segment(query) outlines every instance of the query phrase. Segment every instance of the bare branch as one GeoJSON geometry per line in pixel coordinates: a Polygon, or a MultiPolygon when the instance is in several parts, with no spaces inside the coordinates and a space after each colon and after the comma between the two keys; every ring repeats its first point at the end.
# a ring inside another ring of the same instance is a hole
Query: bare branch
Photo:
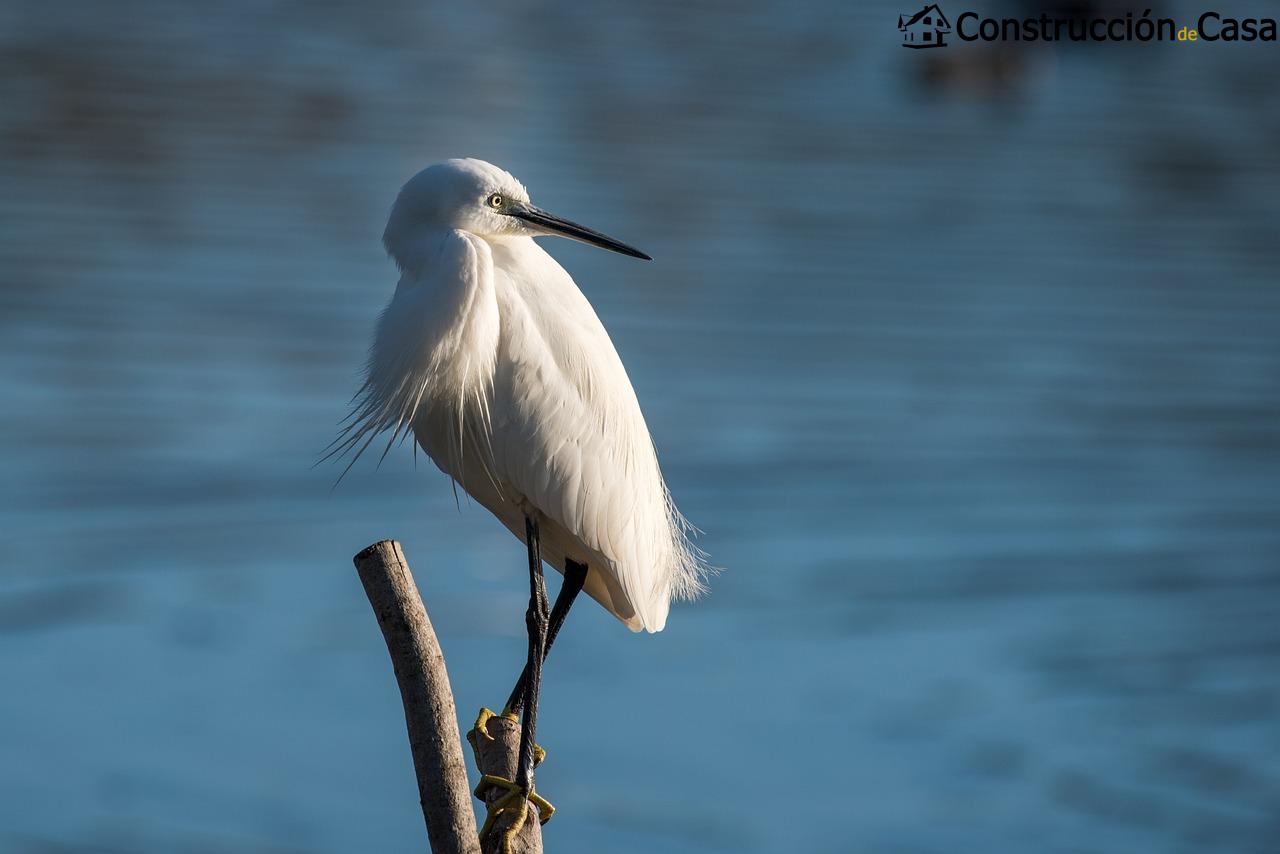
{"type": "Polygon", "coordinates": [[[386,540],[371,545],[357,554],[353,560],[386,642],[402,698],[423,813],[433,854],[481,854],[457,722],[456,711],[443,655],[400,546],[396,541],[386,540]]]}

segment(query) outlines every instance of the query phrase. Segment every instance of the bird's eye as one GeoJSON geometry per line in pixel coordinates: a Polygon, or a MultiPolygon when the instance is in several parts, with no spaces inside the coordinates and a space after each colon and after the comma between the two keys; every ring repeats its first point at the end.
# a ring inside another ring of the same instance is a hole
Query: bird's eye
{"type": "Polygon", "coordinates": [[[503,195],[495,193],[488,198],[487,202],[491,208],[501,208],[504,203],[503,195]]]}

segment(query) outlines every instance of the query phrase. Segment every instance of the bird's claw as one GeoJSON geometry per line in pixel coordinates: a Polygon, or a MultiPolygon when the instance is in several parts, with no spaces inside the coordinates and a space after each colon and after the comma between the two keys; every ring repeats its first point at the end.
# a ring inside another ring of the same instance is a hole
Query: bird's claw
{"type": "MultiPolygon", "coordinates": [[[[481,733],[486,739],[493,740],[493,737],[488,734],[487,729],[488,720],[500,716],[492,710],[486,707],[482,707],[471,731],[481,733]]],[[[505,717],[515,721],[516,719],[509,711],[504,710],[500,717],[505,717]]]]}
{"type": "Polygon", "coordinates": [[[478,834],[482,840],[492,829],[498,817],[511,810],[517,810],[516,816],[503,835],[502,852],[510,852],[514,841],[523,827],[528,815],[528,804],[532,803],[537,809],[540,824],[545,824],[555,814],[555,808],[531,788],[526,791],[510,780],[493,775],[483,775],[474,793],[477,798],[485,801],[485,794],[491,787],[506,790],[506,794],[487,806],[487,813],[485,822],[478,834]]]}
{"type": "MultiPolygon", "coordinates": [[[[487,725],[489,720],[496,717],[502,717],[514,722],[518,722],[518,715],[505,707],[501,715],[486,707],[482,707],[471,731],[479,733],[491,742],[494,738],[487,733],[487,725]]],[[[547,753],[541,745],[534,743],[534,759],[535,767],[545,761],[547,753]]],[[[469,732],[468,738],[472,738],[469,732]]]]}

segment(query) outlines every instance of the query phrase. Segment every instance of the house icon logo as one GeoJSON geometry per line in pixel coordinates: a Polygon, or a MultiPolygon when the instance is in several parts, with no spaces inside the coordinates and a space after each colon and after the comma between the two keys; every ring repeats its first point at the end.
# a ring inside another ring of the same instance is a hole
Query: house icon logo
{"type": "Polygon", "coordinates": [[[937,4],[929,4],[909,18],[899,15],[898,28],[902,33],[902,47],[918,49],[945,47],[945,35],[951,32],[951,25],[937,4]]]}

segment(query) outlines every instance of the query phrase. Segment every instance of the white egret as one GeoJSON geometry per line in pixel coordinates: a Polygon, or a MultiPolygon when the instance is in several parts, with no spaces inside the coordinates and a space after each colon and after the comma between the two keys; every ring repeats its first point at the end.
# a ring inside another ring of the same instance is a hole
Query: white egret
{"type": "Polygon", "coordinates": [[[703,589],[706,566],[667,490],[643,415],[625,369],[603,325],[569,274],[531,238],[556,234],[644,260],[647,255],[612,238],[534,207],[524,186],[506,171],[478,159],[455,159],[426,168],[405,183],[391,211],[383,243],[402,273],[394,296],[379,321],[364,384],[334,453],[362,452],[379,433],[391,432],[387,448],[408,432],[443,472],[527,544],[530,584],[528,661],[503,713],[523,716],[519,770],[515,781],[496,781],[517,793],[533,796],[534,735],[542,662],[579,590],[584,590],[632,630],[662,631],[672,598],[693,597],[703,589]],[[565,576],[554,606],[548,613],[541,562],[545,559],[565,576]]]}

